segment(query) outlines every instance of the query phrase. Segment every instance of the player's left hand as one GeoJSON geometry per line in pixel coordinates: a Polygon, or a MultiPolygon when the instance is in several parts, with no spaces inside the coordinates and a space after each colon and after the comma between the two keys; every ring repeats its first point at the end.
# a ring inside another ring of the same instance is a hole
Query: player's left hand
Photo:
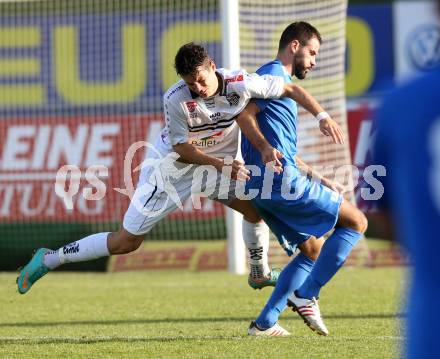
{"type": "Polygon", "coordinates": [[[322,184],[336,192],[341,193],[339,194],[344,194],[344,193],[346,190],[346,188],[340,183],[336,181],[333,181],[329,179],[324,177],[322,180],[322,184]]]}
{"type": "Polygon", "coordinates": [[[325,136],[331,136],[333,142],[339,144],[343,144],[344,142],[344,135],[342,130],[338,124],[331,117],[327,117],[327,118],[320,120],[319,124],[320,130],[325,136]]]}
{"type": "Polygon", "coordinates": [[[333,181],[331,186],[330,188],[337,192],[341,194],[344,194],[346,190],[344,185],[336,181],[333,181]]]}
{"type": "Polygon", "coordinates": [[[283,158],[283,154],[278,150],[274,148],[271,146],[267,146],[262,152],[261,150],[261,155],[263,163],[276,173],[278,174],[282,173],[283,169],[282,168],[282,163],[279,159],[283,158]]]}

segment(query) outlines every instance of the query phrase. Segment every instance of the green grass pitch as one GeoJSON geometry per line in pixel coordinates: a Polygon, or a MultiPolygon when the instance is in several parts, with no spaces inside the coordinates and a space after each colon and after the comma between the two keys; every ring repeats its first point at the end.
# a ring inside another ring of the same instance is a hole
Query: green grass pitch
{"type": "Polygon", "coordinates": [[[16,291],[14,273],[0,273],[0,358],[236,358],[397,358],[405,342],[402,326],[402,291],[405,286],[405,272],[400,268],[367,269],[363,268],[344,268],[321,293],[321,310],[330,332],[329,337],[320,337],[310,330],[294,312],[285,311],[279,323],[293,333],[289,338],[256,338],[247,336],[247,326],[256,317],[271,292],[269,287],[257,292],[247,286],[246,276],[237,276],[224,272],[147,271],[106,274],[88,273],[50,273],[33,287],[28,294],[21,296],[16,291]]]}

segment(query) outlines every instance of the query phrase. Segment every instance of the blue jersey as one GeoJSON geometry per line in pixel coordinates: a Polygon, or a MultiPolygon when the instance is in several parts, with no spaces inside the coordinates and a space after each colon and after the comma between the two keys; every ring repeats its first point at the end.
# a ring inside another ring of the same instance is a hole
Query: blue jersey
{"type": "MultiPolygon", "coordinates": [[[[255,100],[260,112],[257,116],[257,120],[261,130],[265,137],[272,146],[284,154],[283,165],[294,165],[295,161],[297,137],[296,135],[297,119],[297,107],[296,102],[289,98],[282,98],[275,100],[255,100]]],[[[262,175],[257,177],[252,176],[249,185],[251,187],[262,181],[264,173],[264,165],[262,162],[260,154],[249,142],[245,136],[242,136],[242,155],[246,164],[256,165],[262,169],[262,175]]],[[[287,72],[279,60],[274,60],[260,67],[256,72],[260,75],[268,74],[283,77],[286,83],[292,82],[292,77],[287,72]]],[[[281,176],[276,176],[275,181],[281,176]]]]}
{"type": "Polygon", "coordinates": [[[428,75],[397,90],[388,97],[378,115],[374,163],[385,166],[387,172],[384,182],[384,203],[393,218],[397,237],[403,242],[414,265],[414,269],[409,301],[408,354],[409,358],[438,358],[440,354],[438,343],[437,327],[440,320],[440,308],[437,304],[437,299],[440,295],[440,268],[439,264],[440,244],[437,225],[440,221],[440,68],[428,75]]]}
{"type": "MultiPolygon", "coordinates": [[[[272,146],[282,152],[284,156],[282,160],[285,171],[280,175],[275,175],[269,193],[265,193],[264,168],[260,154],[249,142],[246,137],[242,135],[242,154],[246,164],[260,167],[261,173],[260,177],[251,174],[251,178],[246,185],[249,190],[258,190],[258,195],[252,199],[252,203],[276,236],[284,249],[290,255],[294,252],[297,246],[312,236],[320,237],[335,226],[342,198],[339,194],[301,174],[296,166],[295,158],[297,151],[297,107],[296,102],[288,98],[283,98],[276,100],[255,100],[260,110],[257,119],[261,131],[272,146]],[[285,189],[290,193],[298,193],[298,196],[286,197],[285,189]],[[286,165],[291,168],[287,177],[286,165]]],[[[280,62],[276,60],[264,65],[256,72],[261,75],[267,74],[284,77],[285,82],[290,83],[292,79],[280,62]]]]}

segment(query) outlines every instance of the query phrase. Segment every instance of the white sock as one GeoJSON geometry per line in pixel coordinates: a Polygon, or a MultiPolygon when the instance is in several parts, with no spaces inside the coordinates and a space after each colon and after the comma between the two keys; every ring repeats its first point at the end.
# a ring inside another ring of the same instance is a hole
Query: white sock
{"type": "Polygon", "coordinates": [[[249,254],[249,260],[251,272],[250,275],[254,278],[260,278],[269,276],[271,270],[268,263],[269,237],[269,228],[264,222],[254,223],[249,222],[243,219],[242,228],[242,232],[244,241],[249,254]]]}
{"type": "Polygon", "coordinates": [[[104,232],[91,235],[78,241],[73,242],[61,248],[56,251],[52,251],[46,254],[44,260],[45,265],[51,269],[53,269],[64,263],[79,262],[91,260],[109,255],[107,244],[107,239],[109,232],[104,232]]]}
{"type": "Polygon", "coordinates": [[[44,257],[43,262],[48,268],[52,270],[59,266],[60,264],[60,262],[58,252],[57,250],[50,250],[52,251],[47,252],[44,257]]]}

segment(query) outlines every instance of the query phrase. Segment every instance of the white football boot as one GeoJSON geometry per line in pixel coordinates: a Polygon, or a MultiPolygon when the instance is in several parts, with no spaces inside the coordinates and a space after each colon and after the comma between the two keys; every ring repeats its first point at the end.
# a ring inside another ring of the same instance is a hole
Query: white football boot
{"type": "Polygon", "coordinates": [[[264,336],[269,337],[290,336],[290,333],[279,325],[280,324],[276,323],[271,327],[265,330],[260,330],[257,326],[255,322],[256,321],[252,321],[248,330],[248,335],[251,336],[264,336]]]}
{"type": "Polygon", "coordinates": [[[288,306],[292,308],[292,310],[297,312],[302,318],[307,325],[314,331],[321,335],[327,336],[329,334],[328,330],[323,321],[318,304],[318,300],[314,298],[310,299],[301,298],[297,296],[295,292],[288,298],[288,306]]]}

